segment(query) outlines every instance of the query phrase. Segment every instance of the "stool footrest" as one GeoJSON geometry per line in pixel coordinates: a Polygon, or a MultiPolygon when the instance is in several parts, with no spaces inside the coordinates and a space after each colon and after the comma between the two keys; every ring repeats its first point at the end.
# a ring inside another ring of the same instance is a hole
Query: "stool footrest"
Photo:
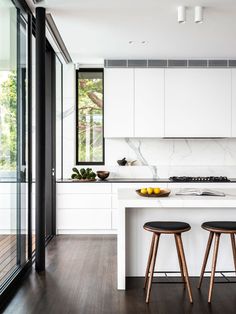
{"type": "MultiPolygon", "coordinates": [[[[236,271],[215,271],[216,274],[220,274],[222,276],[220,277],[215,277],[215,279],[223,279],[226,281],[215,281],[214,279],[214,283],[217,284],[235,283],[236,283],[236,280],[233,281],[228,278],[236,278],[236,276],[230,277],[229,276],[225,276],[224,273],[234,273],[236,275],[236,271]]],[[[211,274],[211,271],[204,271],[204,274],[208,274],[207,273],[211,274]]],[[[206,278],[211,278],[209,277],[208,277],[206,278]]]]}
{"type": "MultiPolygon", "coordinates": [[[[180,274],[181,276],[181,272],[179,271],[154,271],[153,273],[161,274],[165,274],[165,276],[159,277],[157,278],[159,279],[165,279],[165,281],[152,281],[153,284],[185,284],[185,282],[181,281],[170,281],[169,278],[173,278],[173,276],[168,276],[168,274],[180,274]]],[[[156,280],[157,277],[155,277],[156,280]]]]}

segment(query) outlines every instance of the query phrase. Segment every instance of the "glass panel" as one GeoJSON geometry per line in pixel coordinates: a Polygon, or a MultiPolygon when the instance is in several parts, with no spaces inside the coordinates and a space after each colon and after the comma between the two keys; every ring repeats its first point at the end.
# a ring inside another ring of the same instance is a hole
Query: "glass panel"
{"type": "Polygon", "coordinates": [[[0,1],[0,91],[0,286],[4,282],[17,266],[17,207],[18,203],[17,192],[17,107],[17,24],[17,12],[11,1],[0,1]]]}
{"type": "Polygon", "coordinates": [[[18,229],[17,248],[18,264],[22,265],[26,260],[28,245],[28,111],[27,88],[27,25],[22,16],[18,16],[18,44],[17,42],[18,50],[17,85],[17,157],[18,179],[18,206],[17,210],[18,212],[17,221],[18,229]]]}
{"type": "Polygon", "coordinates": [[[78,139],[78,148],[77,146],[78,158],[77,163],[103,163],[104,156],[103,155],[103,84],[103,70],[98,70],[94,71],[81,69],[83,70],[78,71],[78,105],[78,123],[77,127],[78,131],[77,135],[78,139]]]}
{"type": "Polygon", "coordinates": [[[27,148],[28,146],[27,140],[28,136],[27,131],[28,114],[27,91],[27,23],[17,10],[11,0],[1,0],[0,5],[0,112],[0,287],[16,269],[26,262],[28,231],[28,156],[27,148]]]}

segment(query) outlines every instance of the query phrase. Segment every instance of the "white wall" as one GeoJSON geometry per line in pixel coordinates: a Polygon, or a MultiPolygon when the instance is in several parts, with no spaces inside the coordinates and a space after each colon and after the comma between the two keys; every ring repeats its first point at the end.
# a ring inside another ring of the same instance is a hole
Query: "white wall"
{"type": "Polygon", "coordinates": [[[75,101],[75,71],[74,64],[63,65],[63,87],[64,85],[63,94],[63,152],[63,158],[64,174],[63,172],[64,177],[68,177],[71,172],[71,168],[74,166],[75,162],[75,101]]]}
{"type": "MultiPolygon", "coordinates": [[[[106,139],[105,144],[105,167],[92,167],[96,170],[105,168],[111,171],[111,176],[116,177],[167,177],[171,175],[226,175],[230,177],[236,177],[236,139],[229,139],[106,139]],[[116,160],[125,157],[129,160],[137,160],[136,167],[117,167],[116,160]]],[[[75,71],[73,65],[66,65],[64,68],[64,134],[63,138],[64,152],[64,178],[69,178],[71,174],[71,168],[75,166],[75,71]]]]}

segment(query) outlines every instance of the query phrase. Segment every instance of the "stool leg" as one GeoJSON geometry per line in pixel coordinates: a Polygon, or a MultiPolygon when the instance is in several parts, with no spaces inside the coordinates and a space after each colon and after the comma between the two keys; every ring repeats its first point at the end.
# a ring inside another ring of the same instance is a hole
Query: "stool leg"
{"type": "Polygon", "coordinates": [[[175,236],[175,240],[177,252],[179,264],[181,273],[182,280],[184,283],[184,289],[185,287],[185,283],[186,283],[183,270],[183,266],[180,254],[180,252],[177,240],[176,234],[173,236],[175,236]]]}
{"type": "Polygon", "coordinates": [[[235,235],[234,234],[230,234],[231,238],[232,249],[233,253],[234,264],[235,270],[236,272],[236,250],[235,239],[235,235]]]}
{"type": "Polygon", "coordinates": [[[209,292],[208,299],[208,303],[212,302],[211,301],[213,288],[215,272],[217,260],[218,251],[220,238],[220,233],[215,233],[215,240],[213,256],[212,264],[212,268],[210,281],[209,292]]]}
{"type": "Polygon", "coordinates": [[[199,280],[198,289],[202,288],[201,287],[202,282],[204,274],[208,259],[210,250],[211,248],[212,241],[214,234],[213,232],[210,232],[207,245],[206,249],[203,263],[201,271],[200,279],[199,280]]]}
{"type": "Polygon", "coordinates": [[[151,261],[153,252],[153,248],[154,244],[155,235],[153,232],[152,239],[150,248],[149,255],[147,264],[145,276],[144,289],[146,289],[146,287],[148,279],[150,268],[151,261]]]}
{"type": "Polygon", "coordinates": [[[179,247],[180,255],[182,261],[183,269],[186,281],[187,288],[189,296],[190,302],[191,303],[193,303],[192,294],[191,288],[189,280],[188,271],[185,256],[183,246],[181,236],[181,234],[176,234],[178,246],[179,247]]]}
{"type": "Polygon", "coordinates": [[[150,274],[148,280],[148,284],[146,296],[146,303],[149,303],[150,296],[152,284],[153,276],[155,265],[157,251],[159,240],[160,235],[158,234],[154,234],[154,239],[153,252],[150,267],[150,274]]]}

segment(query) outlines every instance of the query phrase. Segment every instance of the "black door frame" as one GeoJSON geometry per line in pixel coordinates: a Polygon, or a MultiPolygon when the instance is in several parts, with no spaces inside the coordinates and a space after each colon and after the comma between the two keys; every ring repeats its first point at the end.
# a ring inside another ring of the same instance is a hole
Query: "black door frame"
{"type": "Polygon", "coordinates": [[[56,58],[55,53],[51,46],[47,44],[46,53],[46,106],[45,111],[46,115],[45,120],[46,123],[45,128],[46,128],[45,151],[47,163],[46,164],[46,176],[45,180],[46,194],[45,193],[46,201],[46,209],[45,207],[46,214],[45,218],[46,228],[45,232],[46,236],[46,243],[56,234],[56,171],[56,58]]]}

